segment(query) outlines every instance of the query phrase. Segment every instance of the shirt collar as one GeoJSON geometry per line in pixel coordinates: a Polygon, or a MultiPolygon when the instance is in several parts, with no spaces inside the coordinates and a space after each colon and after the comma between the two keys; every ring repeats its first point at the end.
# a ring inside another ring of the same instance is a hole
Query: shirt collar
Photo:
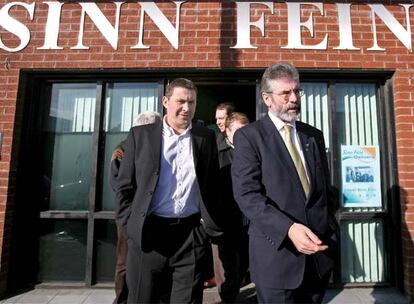
{"type": "Polygon", "coordinates": [[[184,132],[180,134],[176,134],[173,128],[167,124],[166,119],[167,116],[165,115],[163,119],[163,135],[169,137],[176,136],[181,137],[179,136],[184,136],[188,134],[192,128],[192,124],[191,121],[189,125],[187,128],[184,132]]]}
{"type": "MultiPolygon", "coordinates": [[[[269,117],[276,127],[279,132],[284,129],[285,124],[287,124],[286,122],[282,121],[279,117],[275,116],[272,112],[268,111],[268,113],[269,117]]],[[[289,123],[296,131],[296,125],[295,120],[293,120],[289,123]]]]}
{"type": "Polygon", "coordinates": [[[228,146],[230,146],[233,150],[235,148],[232,142],[229,142],[231,141],[227,138],[229,137],[225,137],[225,141],[228,146]]]}

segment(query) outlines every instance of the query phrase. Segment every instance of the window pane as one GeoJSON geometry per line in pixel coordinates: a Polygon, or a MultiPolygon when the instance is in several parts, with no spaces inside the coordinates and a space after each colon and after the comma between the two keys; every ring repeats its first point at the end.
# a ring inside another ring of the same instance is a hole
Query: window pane
{"type": "Polygon", "coordinates": [[[340,134],[340,144],[351,145],[378,145],[379,140],[378,135],[377,109],[376,86],[375,84],[355,84],[339,84],[336,86],[338,119],[342,126],[340,134]]]}
{"type": "Polygon", "coordinates": [[[115,269],[116,253],[117,231],[116,226],[114,221],[104,220],[97,220],[95,229],[96,235],[96,276],[97,282],[112,282],[114,279],[115,269]]]}
{"type": "MultiPolygon", "coordinates": [[[[336,89],[338,133],[338,140],[341,163],[338,170],[346,167],[346,172],[340,172],[341,180],[340,187],[342,211],[353,212],[373,212],[382,210],[380,157],[377,112],[377,97],[375,84],[362,84],[352,83],[350,84],[337,84],[336,89]]],[[[372,220],[359,220],[345,221],[341,223],[341,270],[343,282],[366,283],[384,282],[386,278],[386,261],[384,247],[384,223],[382,219],[374,219],[372,220]]]]}
{"type": "MultiPolygon", "coordinates": [[[[377,117],[377,107],[376,84],[361,84],[353,83],[351,84],[337,84],[336,88],[337,110],[338,132],[339,152],[342,146],[348,146],[347,149],[355,147],[355,149],[360,148],[367,150],[379,150],[378,122],[377,117]]],[[[367,207],[363,207],[359,206],[348,208],[350,206],[346,205],[347,211],[353,212],[370,211],[381,211],[383,207],[369,207],[369,205],[380,205],[382,201],[380,185],[381,185],[380,175],[375,168],[373,164],[369,165],[358,164],[356,161],[355,167],[348,167],[349,172],[354,172],[358,173],[362,172],[372,176],[372,183],[371,190],[375,190],[373,194],[369,194],[370,198],[374,194],[378,201],[374,204],[367,203],[367,207]],[[374,184],[379,186],[374,188],[374,184]]],[[[350,189],[356,191],[358,190],[361,195],[365,195],[366,191],[361,191],[369,188],[367,183],[360,179],[358,189],[350,189]]],[[[341,199],[342,207],[347,200],[342,194],[341,199]]],[[[344,192],[344,184],[340,184],[340,194],[344,192]]],[[[346,173],[341,172],[341,176],[346,173]]]]}
{"type": "Polygon", "coordinates": [[[381,218],[372,220],[358,221],[347,221],[341,222],[341,275],[343,283],[367,283],[384,282],[386,276],[385,261],[384,228],[384,224],[381,218]]]}
{"type": "Polygon", "coordinates": [[[105,143],[104,173],[103,178],[102,210],[114,210],[113,194],[108,182],[109,169],[112,152],[119,143],[126,139],[127,133],[132,126],[134,120],[141,112],[152,111],[158,112],[162,111],[159,104],[158,95],[158,83],[118,83],[108,85],[106,100],[106,106],[105,143]]]}
{"type": "Polygon", "coordinates": [[[44,120],[46,124],[43,130],[43,181],[44,185],[43,198],[44,205],[42,209],[75,210],[87,210],[89,192],[92,136],[94,121],[96,98],[96,88],[94,84],[53,84],[51,104],[44,120]]]}
{"type": "Polygon", "coordinates": [[[108,85],[106,101],[106,119],[105,128],[106,132],[114,133],[119,132],[128,132],[132,125],[134,120],[138,114],[148,111],[159,112],[158,95],[158,83],[116,83],[108,85]]]}
{"type": "Polygon", "coordinates": [[[84,220],[42,220],[40,237],[39,260],[39,277],[40,281],[83,281],[85,277],[86,247],[87,224],[84,220]]]}
{"type": "Polygon", "coordinates": [[[301,99],[301,116],[300,120],[313,126],[317,128],[323,132],[326,147],[329,151],[330,145],[330,134],[329,121],[328,98],[328,88],[326,83],[302,83],[301,87],[304,91],[304,95],[301,99]]]}

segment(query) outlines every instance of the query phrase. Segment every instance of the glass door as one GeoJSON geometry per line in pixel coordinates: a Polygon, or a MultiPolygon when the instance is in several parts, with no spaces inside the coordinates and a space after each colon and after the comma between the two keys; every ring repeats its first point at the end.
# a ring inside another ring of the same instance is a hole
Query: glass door
{"type": "Polygon", "coordinates": [[[86,250],[87,240],[87,222],[88,198],[91,176],[92,135],[94,131],[94,122],[96,102],[96,84],[57,84],[52,87],[50,107],[43,117],[42,142],[42,173],[43,183],[41,209],[44,216],[50,215],[50,217],[41,221],[39,257],[39,281],[82,281],[85,277],[86,250]]]}
{"type": "Polygon", "coordinates": [[[88,286],[98,283],[113,281],[115,266],[116,228],[114,220],[114,197],[108,182],[108,174],[112,151],[126,136],[138,114],[147,111],[162,112],[161,97],[163,86],[161,82],[109,83],[58,83],[50,84],[50,102],[42,115],[41,146],[40,144],[42,187],[41,192],[39,249],[38,262],[38,281],[43,283],[52,282],[84,282],[88,286]]]}

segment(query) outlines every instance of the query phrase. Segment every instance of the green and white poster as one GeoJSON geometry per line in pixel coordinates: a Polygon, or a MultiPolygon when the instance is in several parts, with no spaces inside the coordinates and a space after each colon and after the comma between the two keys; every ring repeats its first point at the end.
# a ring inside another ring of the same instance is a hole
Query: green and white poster
{"type": "Polygon", "coordinates": [[[381,180],[380,171],[379,148],[378,146],[366,146],[344,145],[341,148],[342,194],[342,206],[349,208],[381,207],[381,180]]]}

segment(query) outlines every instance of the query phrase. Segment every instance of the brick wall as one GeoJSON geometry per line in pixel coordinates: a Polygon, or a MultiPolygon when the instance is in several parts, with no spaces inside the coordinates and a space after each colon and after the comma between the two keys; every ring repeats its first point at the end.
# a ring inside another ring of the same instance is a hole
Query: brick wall
{"type": "MultiPolygon", "coordinates": [[[[0,164],[0,237],[3,242],[0,279],[3,284],[7,268],[8,241],[10,223],[4,219],[12,219],[15,163],[11,163],[11,151],[18,151],[18,142],[19,120],[15,115],[20,69],[79,69],[172,68],[176,67],[195,68],[263,68],[277,61],[289,61],[299,68],[336,69],[387,69],[395,71],[393,82],[398,159],[399,183],[401,190],[403,254],[405,290],[408,295],[414,298],[414,169],[414,109],[413,105],[414,91],[414,57],[380,19],[376,18],[378,42],[387,51],[368,51],[373,46],[370,8],[365,1],[358,1],[351,7],[354,45],[361,50],[334,50],[339,45],[338,14],[335,2],[325,0],[323,17],[315,7],[302,6],[302,20],[306,20],[313,12],[314,38],[306,29],[302,30],[303,44],[319,44],[328,33],[328,50],[292,50],[281,48],[287,44],[287,7],[285,3],[274,3],[274,14],[267,6],[256,4],[251,7],[251,20],[255,22],[264,12],[265,18],[265,36],[261,35],[259,29],[251,26],[251,42],[257,49],[235,49],[230,47],[236,44],[236,23],[235,2],[189,2],[181,5],[179,48],[175,49],[146,14],[143,41],[151,49],[130,49],[139,40],[140,6],[137,2],[125,2],[121,8],[118,48],[114,50],[90,19],[86,17],[83,43],[89,50],[71,50],[77,43],[81,11],[80,4],[66,3],[62,6],[58,44],[63,50],[38,50],[43,44],[48,5],[35,0],[35,12],[32,21],[26,9],[17,6],[10,10],[10,15],[26,25],[31,33],[31,40],[27,47],[21,51],[12,53],[0,49],[0,130],[3,134],[0,164]]],[[[405,11],[396,1],[381,1],[405,28],[405,11]]],[[[20,42],[16,36],[6,31],[0,26],[1,41],[8,47],[17,47],[20,42]]],[[[99,7],[111,23],[115,23],[115,5],[111,3],[99,3],[99,7]]],[[[169,1],[156,4],[171,21],[175,20],[175,5],[169,1]]],[[[414,25],[414,13],[410,10],[410,22],[414,25]]],[[[0,0],[0,9],[9,2],[0,0]]]]}

